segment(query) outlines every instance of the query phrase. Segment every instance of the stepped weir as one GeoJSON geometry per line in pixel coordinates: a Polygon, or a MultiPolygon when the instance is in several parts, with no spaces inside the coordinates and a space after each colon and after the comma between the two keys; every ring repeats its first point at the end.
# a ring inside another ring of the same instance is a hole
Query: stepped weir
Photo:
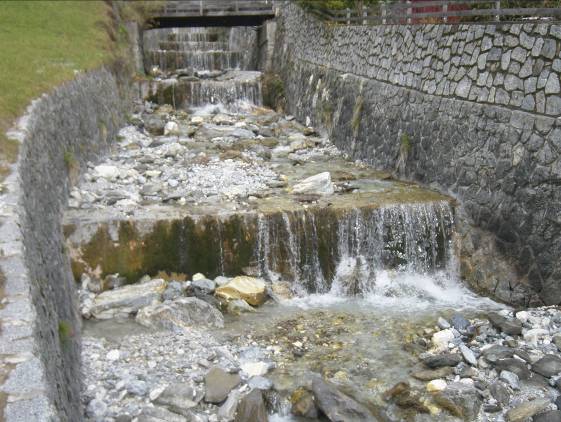
{"type": "MultiPolygon", "coordinates": [[[[205,399],[200,396],[203,368],[216,363],[226,375],[260,385],[252,389],[267,398],[267,410],[276,420],[291,421],[289,393],[318,371],[361,389],[352,396],[366,403],[376,381],[386,389],[413,367],[412,356],[402,348],[403,336],[415,336],[416,325],[432,320],[435,309],[465,309],[469,312],[497,305],[468,291],[460,282],[456,246],[456,202],[450,197],[354,161],[338,149],[322,131],[281,112],[263,107],[262,68],[258,28],[245,26],[211,27],[162,27],[143,31],[144,67],[150,77],[138,83],[143,102],[137,104],[128,126],[121,129],[118,145],[102,163],[90,164],[80,184],[74,188],[64,219],[64,232],[75,278],[80,281],[80,309],[85,322],[86,347],[84,353],[87,379],[102,383],[114,364],[127,376],[129,392],[114,402],[118,409],[124,400],[132,414],[165,421],[169,411],[206,421],[205,415],[217,413],[217,420],[233,420],[233,413],[222,413],[231,399],[238,419],[243,412],[239,391],[216,399],[209,399],[211,381],[204,377],[205,399]],[[151,401],[155,407],[141,407],[142,385],[164,380],[168,386],[151,401]],[[100,363],[97,356],[116,356],[109,348],[118,343],[127,359],[100,363]],[[152,342],[171,346],[160,350],[142,374],[134,368],[153,356],[152,342]],[[187,410],[170,397],[184,389],[194,402],[187,410]],[[231,286],[252,291],[238,297],[231,286]],[[194,373],[177,367],[186,359],[194,373]],[[277,365],[269,379],[261,377],[277,365]],[[189,357],[185,357],[184,344],[189,344],[189,357]],[[131,373],[141,381],[130,383],[131,373]]],[[[83,393],[91,414],[96,392],[92,389],[83,393]]],[[[392,405],[389,413],[399,418],[408,412],[392,405]]],[[[358,420],[371,420],[369,410],[360,408],[358,420]]],[[[382,406],[379,400],[369,408],[382,406]]]]}

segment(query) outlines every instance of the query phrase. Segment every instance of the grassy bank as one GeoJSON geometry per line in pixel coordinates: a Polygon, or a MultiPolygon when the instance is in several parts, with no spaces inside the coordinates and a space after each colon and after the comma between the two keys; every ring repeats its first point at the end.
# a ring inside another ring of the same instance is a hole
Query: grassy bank
{"type": "Polygon", "coordinates": [[[31,100],[65,81],[74,77],[76,72],[94,68],[110,59],[113,43],[110,36],[112,22],[109,5],[101,1],[15,1],[0,3],[0,181],[7,171],[6,163],[14,161],[17,155],[17,144],[6,139],[5,132],[23,112],[31,100]]]}

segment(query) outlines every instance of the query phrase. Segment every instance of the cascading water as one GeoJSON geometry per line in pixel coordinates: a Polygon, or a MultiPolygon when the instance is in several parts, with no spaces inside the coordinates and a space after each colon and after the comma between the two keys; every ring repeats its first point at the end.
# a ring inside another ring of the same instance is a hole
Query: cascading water
{"type": "Polygon", "coordinates": [[[257,33],[253,27],[234,27],[230,28],[168,28],[144,31],[145,68],[150,72],[156,72],[157,79],[145,82],[143,95],[160,104],[165,103],[173,105],[176,109],[184,109],[211,104],[223,104],[232,110],[240,102],[261,105],[261,73],[256,71],[257,33]]]}

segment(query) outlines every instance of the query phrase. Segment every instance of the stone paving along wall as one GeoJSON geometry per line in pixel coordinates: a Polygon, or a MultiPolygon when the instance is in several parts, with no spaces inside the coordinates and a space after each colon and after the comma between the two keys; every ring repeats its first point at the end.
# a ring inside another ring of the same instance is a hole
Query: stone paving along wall
{"type": "Polygon", "coordinates": [[[561,72],[561,26],[554,24],[373,26],[327,26],[305,13],[295,4],[280,7],[275,48],[275,68],[284,80],[288,111],[303,121],[326,128],[337,145],[354,156],[368,161],[376,167],[394,171],[401,176],[434,186],[455,195],[476,225],[495,234],[498,248],[518,270],[518,280],[507,279],[486,281],[475,275],[469,281],[480,290],[511,302],[520,302],[520,294],[528,284],[547,303],[561,303],[561,101],[559,80],[561,72]]]}
{"type": "Polygon", "coordinates": [[[77,179],[87,160],[91,160],[108,148],[124,121],[124,109],[119,87],[114,76],[104,69],[85,74],[35,101],[11,135],[21,142],[19,161],[6,183],[7,192],[0,197],[0,279],[5,297],[0,306],[0,361],[2,371],[9,369],[7,379],[0,386],[0,398],[8,401],[0,418],[7,421],[78,421],[82,419],[80,396],[80,321],[77,309],[74,282],[65,250],[61,224],[62,212],[66,204],[70,184],[77,179]]]}

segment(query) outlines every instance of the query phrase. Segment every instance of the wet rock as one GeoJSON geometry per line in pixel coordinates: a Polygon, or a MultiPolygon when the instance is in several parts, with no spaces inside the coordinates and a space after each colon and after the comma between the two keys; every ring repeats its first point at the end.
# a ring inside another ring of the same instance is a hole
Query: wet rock
{"type": "Polygon", "coordinates": [[[435,402],[454,415],[468,421],[474,420],[478,414],[482,403],[475,387],[458,382],[449,384],[445,390],[435,394],[434,397],[435,402]]]}
{"type": "Polygon", "coordinates": [[[206,387],[205,401],[208,402],[217,404],[223,402],[228,396],[231,391],[242,381],[238,374],[231,374],[218,367],[212,367],[205,377],[205,389],[206,387]]]}
{"type": "Polygon", "coordinates": [[[445,378],[454,373],[453,367],[446,366],[433,370],[425,370],[419,371],[412,373],[412,377],[422,381],[429,381],[440,378],[445,378]]]}
{"type": "Polygon", "coordinates": [[[299,388],[293,392],[290,398],[291,406],[291,412],[296,416],[301,416],[306,418],[315,419],[318,417],[318,413],[315,401],[315,398],[312,392],[304,388],[299,388]]]}
{"type": "Polygon", "coordinates": [[[227,300],[242,299],[251,305],[256,306],[262,305],[267,300],[266,285],[263,280],[256,278],[244,276],[237,276],[225,285],[217,288],[215,292],[216,296],[227,300]]]}
{"type": "Polygon", "coordinates": [[[166,285],[165,281],[161,279],[157,279],[146,283],[129,285],[109,291],[104,292],[96,296],[90,309],[90,313],[97,319],[108,319],[116,317],[125,317],[136,312],[143,307],[151,304],[160,300],[166,285]]]}
{"type": "Polygon", "coordinates": [[[527,401],[507,411],[506,416],[506,420],[509,422],[517,422],[524,421],[529,418],[543,411],[549,406],[550,402],[549,399],[539,398],[532,401],[527,401]]]}
{"type": "Polygon", "coordinates": [[[450,321],[452,326],[453,327],[460,332],[462,332],[466,331],[471,324],[467,319],[460,314],[454,314],[451,319],[450,321]]]}
{"type": "Polygon", "coordinates": [[[430,368],[433,369],[444,367],[451,367],[455,366],[463,360],[459,354],[451,353],[442,353],[444,354],[431,355],[425,356],[422,360],[425,365],[430,368]]]}
{"type": "Polygon", "coordinates": [[[430,411],[421,400],[421,397],[418,391],[413,391],[408,382],[400,382],[395,385],[389,390],[384,393],[383,397],[385,401],[392,399],[399,407],[416,411],[418,413],[427,413],[430,411]]]}
{"type": "Polygon", "coordinates": [[[333,194],[335,190],[334,185],[331,180],[330,172],[324,172],[307,178],[303,180],[299,183],[293,186],[292,191],[295,194],[308,194],[329,195],[333,194]]]}
{"type": "Polygon", "coordinates": [[[203,398],[204,392],[200,389],[189,383],[176,383],[168,386],[154,401],[154,403],[165,407],[170,411],[188,417],[192,414],[189,409],[195,408],[203,398]]]}
{"type": "Polygon", "coordinates": [[[260,390],[254,389],[247,395],[240,400],[237,410],[235,420],[237,422],[266,422],[269,420],[262,393],[260,390]]]}
{"type": "Polygon", "coordinates": [[[439,317],[437,321],[437,324],[440,329],[443,330],[451,328],[451,326],[449,322],[443,318],[441,317],[439,317]]]}
{"type": "Polygon", "coordinates": [[[531,374],[525,362],[515,358],[507,358],[505,359],[498,359],[495,363],[495,367],[499,370],[504,370],[515,373],[521,380],[525,380],[529,378],[531,374]]]}
{"type": "Polygon", "coordinates": [[[508,319],[501,315],[495,312],[488,313],[488,318],[492,326],[508,335],[513,335],[513,336],[522,334],[522,324],[519,320],[515,319],[508,319]]]}
{"type": "Polygon", "coordinates": [[[248,381],[248,385],[253,389],[259,389],[264,391],[269,390],[273,387],[273,385],[272,381],[262,376],[254,376],[248,381]]]}
{"type": "Polygon", "coordinates": [[[164,329],[174,331],[180,331],[186,329],[191,326],[204,326],[220,328],[224,325],[222,314],[215,308],[206,302],[194,297],[184,297],[163,303],[148,306],[141,309],[136,316],[136,322],[147,327],[164,329]]]}
{"type": "Polygon", "coordinates": [[[543,413],[537,414],[533,416],[532,422],[561,422],[561,410],[551,410],[543,413]]]}
{"type": "Polygon", "coordinates": [[[248,304],[245,300],[241,299],[237,299],[229,301],[228,300],[227,306],[227,310],[228,314],[235,315],[240,315],[243,313],[248,313],[255,312],[255,309],[248,304]]]}
{"type": "Polygon", "coordinates": [[[429,393],[432,393],[442,391],[446,389],[447,384],[445,380],[441,379],[435,379],[426,384],[426,388],[429,393]]]}
{"type": "Polygon", "coordinates": [[[535,372],[548,378],[558,374],[561,372],[561,360],[558,356],[552,355],[546,355],[532,365],[532,370],[535,372]]]}
{"type": "Polygon", "coordinates": [[[435,351],[443,351],[448,350],[448,344],[455,338],[454,333],[452,329],[446,329],[437,332],[432,335],[431,341],[434,347],[435,351]]]}
{"type": "Polygon", "coordinates": [[[272,292],[277,298],[284,299],[289,299],[293,297],[293,294],[291,290],[291,286],[289,282],[281,281],[274,281],[276,282],[272,282],[271,288],[272,292]]]}
{"type": "Polygon", "coordinates": [[[179,135],[179,126],[176,122],[172,121],[170,121],[165,124],[164,129],[164,134],[165,136],[170,135],[179,135]]]}
{"type": "Polygon", "coordinates": [[[332,421],[359,422],[376,421],[368,409],[340,391],[332,385],[324,381],[321,377],[316,375],[312,380],[312,391],[316,399],[318,408],[332,421]]]}

